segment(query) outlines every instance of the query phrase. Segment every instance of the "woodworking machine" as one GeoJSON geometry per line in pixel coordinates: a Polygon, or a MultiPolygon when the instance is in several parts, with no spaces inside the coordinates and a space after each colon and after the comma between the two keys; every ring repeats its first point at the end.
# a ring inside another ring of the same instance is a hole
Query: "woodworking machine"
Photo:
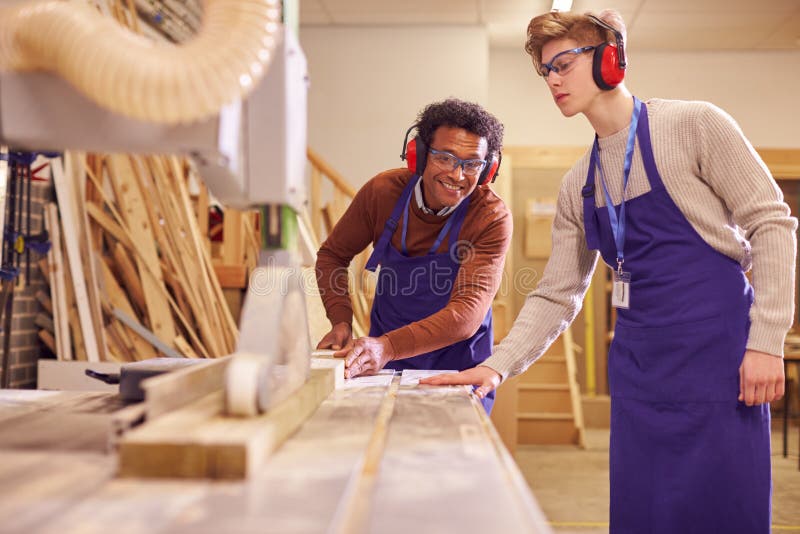
{"type": "MultiPolygon", "coordinates": [[[[306,152],[306,107],[308,79],[305,57],[293,33],[280,27],[275,33],[276,45],[268,71],[246,99],[237,99],[224,106],[215,116],[198,122],[168,125],[129,118],[102,108],[57,76],[46,72],[0,72],[0,143],[21,151],[48,151],[73,150],[97,152],[156,153],[181,154],[190,157],[213,196],[228,207],[243,208],[280,205],[298,209],[306,202],[305,172],[306,152]]],[[[285,251],[275,253],[262,250],[243,309],[237,351],[228,371],[227,406],[232,415],[252,415],[265,411],[295,390],[308,378],[310,346],[300,269],[294,257],[285,251]]]]}

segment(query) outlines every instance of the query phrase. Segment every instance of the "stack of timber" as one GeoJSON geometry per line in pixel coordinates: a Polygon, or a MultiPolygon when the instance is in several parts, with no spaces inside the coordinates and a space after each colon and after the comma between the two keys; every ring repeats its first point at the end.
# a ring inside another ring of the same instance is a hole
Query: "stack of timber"
{"type": "Polygon", "coordinates": [[[53,245],[48,260],[55,336],[54,347],[58,359],[133,361],[163,355],[175,357],[218,357],[231,353],[236,345],[238,330],[225,300],[212,263],[206,236],[202,232],[188,191],[193,169],[176,157],[134,157],[123,155],[88,155],[68,152],[63,160],[54,160],[50,163],[59,206],[48,205],[46,221],[53,245]]]}

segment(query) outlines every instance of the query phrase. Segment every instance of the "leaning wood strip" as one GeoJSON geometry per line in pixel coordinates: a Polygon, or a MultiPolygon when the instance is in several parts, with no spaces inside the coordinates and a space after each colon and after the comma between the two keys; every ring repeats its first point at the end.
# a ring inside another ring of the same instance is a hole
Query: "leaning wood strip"
{"type": "Polygon", "coordinates": [[[55,203],[48,203],[45,209],[45,219],[51,242],[51,247],[48,253],[50,287],[54,310],[53,315],[56,337],[56,355],[59,360],[73,360],[66,297],[65,281],[62,256],[62,248],[60,236],[60,226],[58,216],[58,209],[55,203]]]}
{"type": "MultiPolygon", "coordinates": [[[[74,232],[70,231],[64,234],[68,262],[70,269],[75,301],[77,306],[81,332],[86,358],[91,362],[101,361],[91,313],[78,240],[74,232]]],[[[77,228],[79,223],[74,201],[65,174],[61,159],[57,158],[51,161],[52,174],[64,227],[72,229],[77,228]]]]}
{"type": "Polygon", "coordinates": [[[42,290],[36,291],[35,297],[42,307],[53,317],[53,304],[51,298],[42,290]]]}
{"type": "MultiPolygon", "coordinates": [[[[109,300],[112,309],[120,309],[131,317],[136,316],[133,308],[124,291],[115,278],[110,268],[105,262],[101,262],[101,267],[105,290],[104,293],[109,300]]],[[[157,355],[152,345],[139,336],[134,336],[131,340],[133,360],[141,360],[154,357],[157,355]]]]}
{"type": "Polygon", "coordinates": [[[75,192],[75,215],[79,223],[77,228],[80,251],[83,264],[90,313],[96,338],[98,356],[102,362],[107,360],[105,334],[98,290],[98,280],[96,264],[97,258],[90,234],[89,221],[85,207],[86,185],[85,158],[80,154],[67,152],[65,156],[65,172],[69,179],[75,192]]]}
{"type": "Polygon", "coordinates": [[[125,336],[121,325],[115,321],[111,321],[106,327],[106,336],[109,344],[108,349],[108,353],[115,355],[118,359],[126,361],[136,361],[135,352],[129,337],[125,336]]]}
{"type": "Polygon", "coordinates": [[[196,359],[200,357],[194,352],[191,346],[186,340],[183,336],[177,336],[174,343],[177,348],[185,357],[190,358],[196,359]]]}
{"type": "Polygon", "coordinates": [[[134,250],[133,244],[127,231],[114,221],[114,219],[104,212],[100,206],[94,203],[86,203],[87,214],[103,229],[129,250],[134,250]]]}
{"type": "Polygon", "coordinates": [[[112,252],[116,269],[131,301],[135,308],[145,315],[146,309],[146,304],[141,280],[132,261],[121,244],[117,243],[112,252]]]}
{"type": "Polygon", "coordinates": [[[53,354],[57,354],[55,339],[51,333],[44,329],[38,332],[38,337],[47,347],[53,354]]]}

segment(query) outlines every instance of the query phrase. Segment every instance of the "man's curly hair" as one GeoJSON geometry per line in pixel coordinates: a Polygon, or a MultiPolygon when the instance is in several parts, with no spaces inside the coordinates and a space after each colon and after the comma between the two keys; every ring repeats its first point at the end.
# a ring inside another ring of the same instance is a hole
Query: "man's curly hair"
{"type": "Polygon", "coordinates": [[[477,104],[452,98],[443,101],[430,104],[423,109],[418,116],[417,127],[417,133],[429,148],[433,140],[434,131],[441,126],[462,128],[487,140],[488,148],[487,157],[498,154],[502,147],[504,127],[494,116],[477,104]]]}

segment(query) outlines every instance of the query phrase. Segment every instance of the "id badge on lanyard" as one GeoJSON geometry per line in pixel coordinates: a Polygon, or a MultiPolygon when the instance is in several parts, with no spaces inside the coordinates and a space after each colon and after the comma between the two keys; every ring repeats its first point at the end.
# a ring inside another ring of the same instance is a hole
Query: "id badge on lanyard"
{"type": "Polygon", "coordinates": [[[628,309],[630,305],[630,288],[631,276],[630,272],[626,272],[620,269],[613,271],[613,278],[611,300],[612,306],[616,308],[628,309]]]}
{"type": "Polygon", "coordinates": [[[613,271],[613,277],[611,299],[612,306],[616,308],[629,309],[630,302],[631,273],[623,270],[626,219],[625,202],[625,194],[631,167],[635,143],[636,131],[638,126],[641,103],[638,98],[633,97],[634,102],[625,154],[623,177],[622,197],[618,216],[609,194],[599,157],[599,143],[596,135],[593,148],[596,153],[596,158],[605,197],[609,220],[615,243],[617,255],[617,269],[613,271]]]}

